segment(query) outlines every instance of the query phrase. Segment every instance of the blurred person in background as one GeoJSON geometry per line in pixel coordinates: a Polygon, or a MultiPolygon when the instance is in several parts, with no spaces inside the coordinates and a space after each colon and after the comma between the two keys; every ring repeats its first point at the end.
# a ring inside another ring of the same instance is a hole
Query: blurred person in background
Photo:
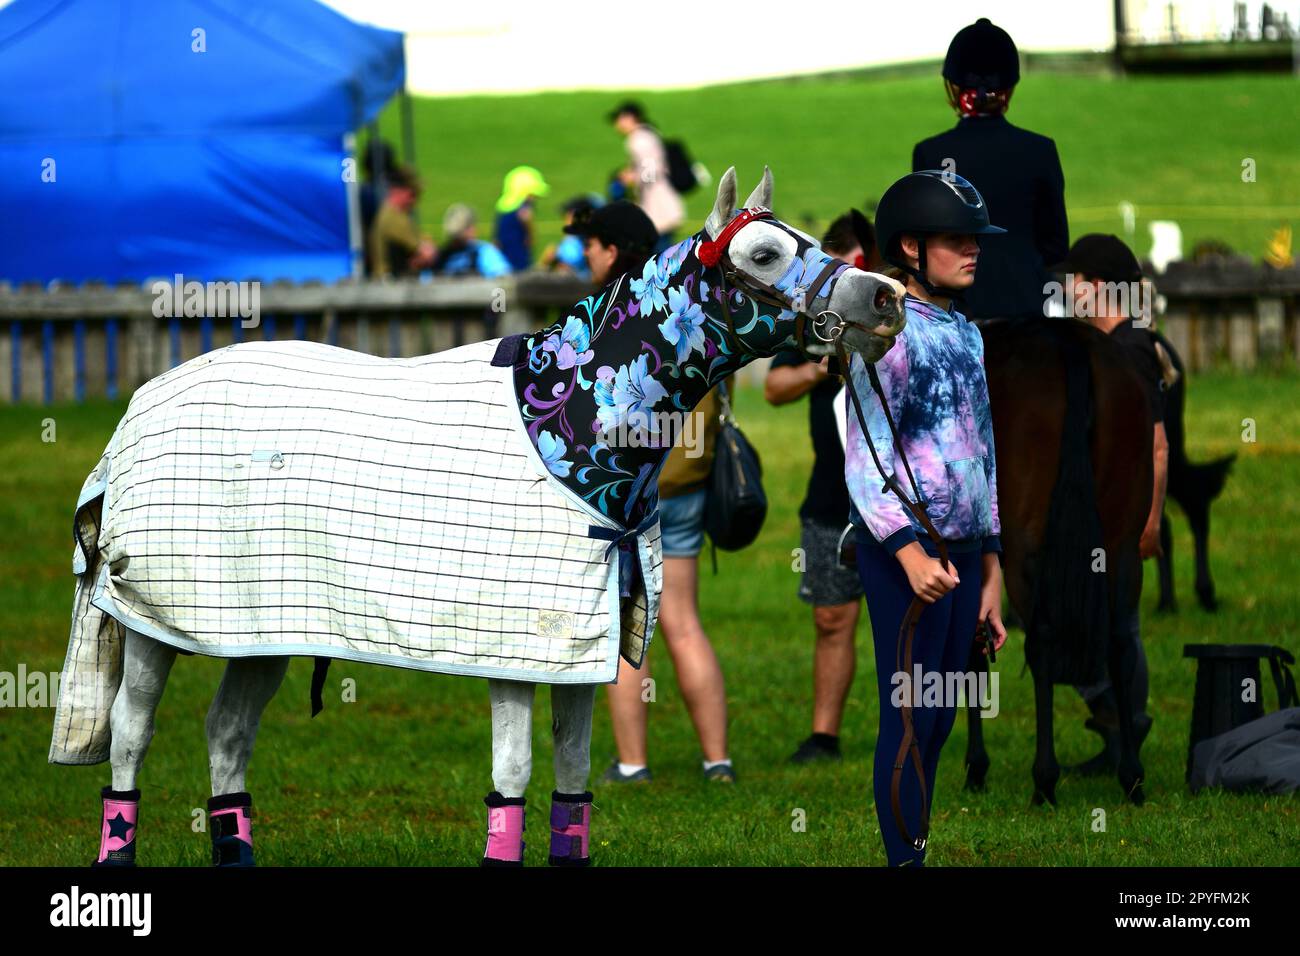
{"type": "MultiPolygon", "coordinates": [[[[591,278],[590,268],[587,264],[583,239],[567,231],[560,242],[547,247],[539,259],[540,265],[555,272],[571,274],[587,280],[591,278]]],[[[572,225],[575,219],[589,217],[594,210],[604,205],[604,200],[595,193],[572,198],[561,207],[565,227],[572,225]]]]}
{"type": "MultiPolygon", "coordinates": [[[[676,672],[679,687],[700,740],[704,775],[711,780],[731,782],[736,778],[727,751],[727,721],[725,689],[721,667],[699,619],[697,599],[698,555],[703,545],[706,487],[711,471],[720,407],[715,389],[693,411],[694,438],[689,448],[680,440],[671,450],[659,475],[659,507],[663,560],[663,587],[658,621],[676,672]]],[[[659,236],[649,217],[635,204],[621,199],[576,217],[564,232],[582,239],[593,283],[599,289],[624,276],[639,278],[659,236]]],[[[647,756],[647,704],[642,685],[651,675],[649,656],[637,670],[620,658],[619,681],[607,688],[618,755],[600,781],[604,782],[644,782],[652,779],[647,756]]]]}
{"type": "MultiPolygon", "coordinates": [[[[360,157],[360,164],[363,176],[358,192],[362,237],[369,237],[371,228],[387,190],[387,185],[398,165],[395,152],[388,142],[375,138],[368,143],[360,157]]],[[[367,255],[366,270],[369,275],[371,266],[367,255]]]]}
{"type": "Polygon", "coordinates": [[[435,275],[477,275],[487,277],[497,277],[509,274],[511,270],[509,263],[502,252],[493,244],[477,238],[476,215],[471,207],[457,202],[448,208],[443,218],[444,240],[433,261],[431,269],[435,275]]]}
{"type": "Polygon", "coordinates": [[[644,110],[639,103],[628,101],[618,106],[608,116],[618,132],[624,136],[629,163],[618,176],[626,189],[635,191],[637,202],[653,222],[659,237],[653,251],[658,252],[673,244],[675,232],[685,220],[685,204],[670,182],[668,157],[662,137],[646,122],[644,110]]]}
{"type": "MultiPolygon", "coordinates": [[[[773,405],[784,405],[809,395],[809,425],[814,457],[806,494],[799,510],[804,567],[798,590],[799,599],[812,606],[816,640],[814,648],[812,732],[789,758],[792,763],[842,759],[839,736],[845,703],[857,668],[855,640],[863,593],[859,574],[839,563],[839,540],[849,519],[850,499],[845,479],[845,457],[837,426],[834,401],[843,384],[839,378],[828,373],[827,361],[811,362],[794,348],[776,354],[765,379],[765,398],[773,405]]],[[[875,272],[881,264],[869,219],[855,209],[833,220],[821,243],[830,256],[875,272]]]]}
{"type": "Polygon", "coordinates": [[[407,277],[415,275],[432,264],[437,249],[430,238],[419,234],[413,216],[413,211],[421,191],[419,179],[412,170],[403,166],[392,169],[388,175],[388,190],[372,224],[368,237],[368,253],[371,275],[375,277],[407,277]]]}
{"type": "Polygon", "coordinates": [[[550,188],[537,168],[525,165],[513,168],[504,176],[502,193],[496,203],[495,237],[497,245],[515,271],[525,271],[532,263],[534,200],[549,194],[550,188]]]}
{"type": "Polygon", "coordinates": [[[984,17],[959,31],[951,41],[942,70],[949,102],[960,118],[953,129],[917,143],[913,152],[912,171],[936,169],[965,178],[981,193],[992,217],[1008,231],[1005,236],[992,237],[981,246],[978,271],[974,284],[963,293],[963,311],[972,321],[1043,316],[1047,299],[1043,286],[1053,279],[1047,267],[1063,258],[1070,240],[1063,194],[1064,179],[1055,143],[1049,138],[1011,125],[1005,115],[1020,74],[1017,48],[1009,35],[984,17]]]}

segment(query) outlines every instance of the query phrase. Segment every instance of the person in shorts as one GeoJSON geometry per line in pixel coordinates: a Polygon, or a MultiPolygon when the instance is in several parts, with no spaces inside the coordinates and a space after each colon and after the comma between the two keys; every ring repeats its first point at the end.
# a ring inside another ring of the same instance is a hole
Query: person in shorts
{"type": "MultiPolygon", "coordinates": [[[[772,405],[785,405],[808,395],[809,423],[814,459],[806,494],[799,511],[803,568],[798,589],[799,599],[812,606],[816,638],[814,647],[812,731],[789,758],[795,764],[841,757],[839,735],[844,709],[857,666],[855,640],[863,593],[857,570],[839,564],[839,540],[847,524],[851,502],[845,481],[845,460],[836,422],[834,401],[842,382],[828,373],[826,361],[814,364],[793,348],[775,355],[765,382],[765,396],[772,405]]],[[[822,248],[837,259],[871,269],[878,263],[871,226],[864,217],[855,231],[852,211],[834,220],[823,239],[822,248]]]]}
{"type": "MultiPolygon", "coordinates": [[[[658,624],[675,669],[679,688],[700,741],[704,777],[712,781],[735,782],[735,772],[728,754],[726,694],[722,669],[698,614],[698,557],[704,545],[704,516],[722,406],[715,387],[693,411],[695,428],[682,437],[669,453],[659,477],[659,505],[663,568],[663,585],[658,624]]],[[[618,754],[602,778],[602,782],[642,782],[652,780],[647,751],[648,681],[651,675],[649,655],[637,670],[621,659],[618,683],[609,686],[609,699],[618,754]]],[[[734,375],[722,384],[732,394],[734,375]]]]}

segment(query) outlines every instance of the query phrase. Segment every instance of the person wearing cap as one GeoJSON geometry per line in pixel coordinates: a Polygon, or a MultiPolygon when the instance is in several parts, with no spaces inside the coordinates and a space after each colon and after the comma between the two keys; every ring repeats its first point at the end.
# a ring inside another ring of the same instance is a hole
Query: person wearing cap
{"type": "MultiPolygon", "coordinates": [[[[675,670],[680,689],[700,741],[704,777],[713,781],[734,782],[736,776],[727,750],[727,715],[724,678],[718,659],[700,620],[698,608],[698,556],[703,546],[705,506],[719,424],[720,402],[715,388],[691,411],[693,431],[684,430],[665,460],[657,480],[664,579],[658,621],[675,670]]],[[[655,268],[651,250],[658,238],[654,224],[639,206],[621,199],[576,217],[563,231],[582,238],[594,286],[601,289],[616,281],[641,278],[647,267],[655,268]]],[[[618,680],[608,691],[617,755],[601,779],[602,783],[650,782],[652,774],[648,766],[647,711],[643,682],[651,677],[649,656],[637,670],[621,659],[618,680]]],[[[724,383],[729,390],[734,386],[734,375],[724,383]]]]}
{"type": "Polygon", "coordinates": [[[1003,231],[992,224],[980,192],[961,177],[932,169],[903,176],[884,193],[876,210],[875,231],[881,254],[906,278],[906,326],[874,368],[898,431],[897,445],[909,462],[914,488],[862,359],[854,354],[847,373],[864,409],[866,432],[851,409],[846,428],[845,477],[850,499],[849,519],[856,529],[858,569],[871,620],[876,659],[880,721],[874,760],[874,792],[878,820],[889,866],[925,864],[924,807],[933,802],[939,754],[956,718],[956,700],[922,700],[915,673],[943,675],[942,687],[953,686],[947,675],[965,674],[978,625],[999,648],[1007,636],[1001,617],[1002,582],[994,441],[981,334],[953,304],[973,284],[985,237],[994,242],[1003,231]],[[907,496],[922,503],[951,560],[946,570],[926,529],[881,479],[896,478],[907,496]],[[915,627],[913,673],[899,674],[900,630],[914,597],[926,605],[915,627]],[[904,705],[909,706],[914,737],[905,737],[904,705]],[[902,767],[895,798],[894,775],[896,761],[902,767]]]}
{"type": "Polygon", "coordinates": [[[431,269],[435,275],[457,276],[462,275],[477,275],[487,277],[497,277],[509,274],[512,270],[504,254],[495,246],[476,237],[476,215],[471,207],[462,203],[455,203],[448,208],[443,219],[444,241],[433,261],[431,269]]]}
{"type": "Polygon", "coordinates": [[[378,278],[387,276],[402,277],[415,275],[432,264],[436,249],[430,238],[420,236],[413,218],[413,210],[420,194],[420,183],[413,171],[405,167],[396,167],[388,173],[388,190],[368,233],[367,244],[371,275],[378,278]]]}
{"type": "MultiPolygon", "coordinates": [[[[839,542],[850,506],[845,479],[845,459],[833,406],[842,386],[838,377],[830,374],[826,362],[812,362],[795,348],[775,354],[765,380],[765,398],[773,405],[786,405],[808,395],[808,420],[814,461],[799,512],[804,569],[799,579],[798,598],[811,606],[815,635],[811,734],[800,743],[789,760],[795,764],[842,759],[839,735],[844,710],[856,669],[855,641],[863,591],[858,573],[839,564],[839,542]]],[[[878,271],[880,262],[870,221],[854,208],[832,221],[821,241],[823,250],[840,260],[870,271],[878,271]]]]}
{"type": "MultiPolygon", "coordinates": [[[[1159,533],[1167,482],[1169,449],[1164,423],[1164,372],[1151,334],[1141,267],[1132,251],[1116,235],[1088,234],[1077,240],[1053,271],[1064,275],[1070,314],[1093,325],[1123,347],[1142,380],[1153,429],[1154,484],[1151,505],[1140,542],[1140,554],[1143,559],[1160,554],[1159,533]],[[1136,323],[1133,312],[1142,311],[1142,325],[1136,323]]],[[[1120,748],[1116,696],[1108,678],[1092,686],[1075,685],[1093,716],[1084,726],[1101,734],[1105,745],[1100,753],[1073,769],[1085,775],[1111,773],[1117,768],[1120,748]]],[[[1148,666],[1140,632],[1140,611],[1136,604],[1126,625],[1136,649],[1136,662],[1129,691],[1139,748],[1154,721],[1146,711],[1149,688],[1148,666]]]]}
{"type": "Polygon", "coordinates": [[[959,31],[951,42],[942,69],[949,102],[959,117],[954,128],[917,143],[913,151],[912,170],[938,169],[961,176],[978,189],[1006,234],[982,245],[978,276],[962,297],[964,314],[975,321],[1044,315],[1044,285],[1052,280],[1046,267],[1062,258],[1069,243],[1069,231],[1063,195],[1064,178],[1055,143],[1051,138],[1011,125],[1005,115],[1020,75],[1018,53],[1010,35],[984,17],[959,31]]]}
{"type": "Polygon", "coordinates": [[[650,218],[658,234],[654,251],[659,252],[673,244],[675,232],[685,220],[685,204],[670,182],[667,153],[662,139],[656,130],[648,124],[643,107],[634,101],[626,101],[609,113],[609,120],[624,138],[630,164],[619,173],[623,186],[636,191],[637,202],[650,218]]]}
{"type": "Polygon", "coordinates": [[[516,166],[504,176],[502,193],[495,204],[495,241],[514,271],[524,271],[532,265],[532,229],[534,200],[549,194],[549,186],[540,172],[534,166],[516,166]]]}

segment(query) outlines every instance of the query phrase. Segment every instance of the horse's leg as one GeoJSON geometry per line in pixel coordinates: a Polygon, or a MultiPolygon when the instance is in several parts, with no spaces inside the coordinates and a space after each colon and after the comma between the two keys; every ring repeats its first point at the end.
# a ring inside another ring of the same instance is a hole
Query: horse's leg
{"type": "Polygon", "coordinates": [[[525,790],[531,774],[532,712],[536,684],[525,682],[489,679],[493,727],[493,791],[484,799],[488,809],[488,830],[486,848],[481,866],[519,866],[523,863],[525,814],[525,790]]]}
{"type": "MultiPolygon", "coordinates": [[[[966,701],[966,713],[968,721],[968,741],[965,760],[967,768],[966,789],[977,792],[985,790],[990,761],[986,750],[982,730],[981,701],[976,697],[966,701]]],[[[982,644],[977,641],[973,646],[967,666],[967,673],[979,674],[984,673],[989,669],[988,657],[981,652],[982,644]]]]}
{"type": "Polygon", "coordinates": [[[1210,503],[1207,499],[1190,502],[1190,507],[1185,508],[1194,539],[1195,569],[1195,590],[1200,604],[1206,611],[1216,611],[1218,606],[1215,589],[1208,562],[1208,545],[1210,529],[1210,503]]]}
{"type": "Polygon", "coordinates": [[[556,787],[553,793],[550,820],[551,836],[549,862],[553,865],[584,866],[589,864],[589,843],[592,794],[586,789],[590,771],[590,751],[591,731],[596,684],[554,684],[551,689],[553,717],[554,763],[556,787]]]}
{"type": "Polygon", "coordinates": [[[208,802],[209,826],[213,850],[213,864],[217,866],[253,866],[254,862],[251,828],[251,797],[245,789],[246,767],[252,752],[262,712],[281,685],[289,664],[289,657],[251,657],[230,659],[206,718],[212,797],[208,802]]]}
{"type": "Polygon", "coordinates": [[[1033,672],[1036,713],[1036,754],[1032,769],[1034,784],[1033,804],[1040,805],[1045,802],[1056,805],[1055,790],[1061,771],[1054,749],[1053,686],[1045,672],[1033,672]]]}
{"type": "Polygon", "coordinates": [[[175,648],[125,628],[123,668],[122,680],[110,710],[112,786],[102,789],[101,844],[95,866],[134,865],[140,792],[136,787],[137,777],[154,732],[154,715],[176,656],[175,648]]]}
{"type": "Polygon", "coordinates": [[[1161,556],[1157,559],[1159,590],[1159,597],[1157,611],[1161,613],[1172,613],[1177,611],[1177,602],[1173,577],[1173,563],[1171,523],[1166,509],[1161,518],[1160,531],[1161,556]]]}

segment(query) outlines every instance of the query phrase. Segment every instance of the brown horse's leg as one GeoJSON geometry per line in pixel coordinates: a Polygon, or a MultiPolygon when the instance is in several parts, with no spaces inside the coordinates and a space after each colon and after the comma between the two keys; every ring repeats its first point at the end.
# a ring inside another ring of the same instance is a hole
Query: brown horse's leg
{"type": "MultiPolygon", "coordinates": [[[[966,701],[966,712],[968,723],[968,741],[965,759],[967,770],[965,789],[979,793],[985,790],[987,773],[990,765],[990,761],[985,747],[982,730],[981,703],[977,696],[966,701]]],[[[966,669],[968,673],[981,674],[988,668],[987,656],[980,652],[981,645],[978,641],[973,645],[966,669]]]]}
{"type": "Polygon", "coordinates": [[[1033,673],[1036,711],[1036,754],[1032,769],[1034,784],[1033,805],[1040,805],[1046,802],[1056,806],[1055,789],[1061,773],[1061,769],[1056,757],[1054,746],[1053,713],[1053,686],[1047,675],[1037,671],[1033,673]]]}

